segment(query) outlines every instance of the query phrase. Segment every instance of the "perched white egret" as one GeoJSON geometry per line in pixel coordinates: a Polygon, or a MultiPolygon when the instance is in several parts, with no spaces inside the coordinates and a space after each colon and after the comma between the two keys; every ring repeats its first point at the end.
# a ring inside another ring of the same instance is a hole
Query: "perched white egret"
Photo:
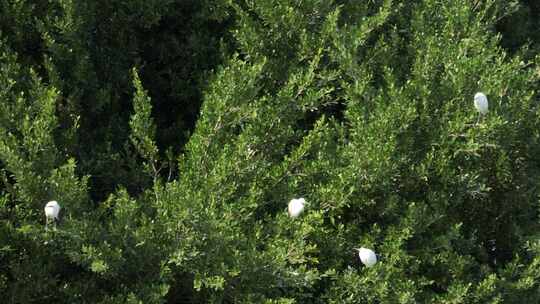
{"type": "Polygon", "coordinates": [[[58,220],[59,214],[61,208],[57,201],[49,201],[46,205],[44,209],[46,218],[46,227],[50,220],[54,221],[58,220]]]}
{"type": "Polygon", "coordinates": [[[375,254],[373,250],[362,247],[360,248],[354,248],[358,251],[358,255],[359,257],[361,262],[367,267],[371,267],[376,264],[377,260],[376,254],[375,254]]]}
{"type": "Polygon", "coordinates": [[[474,105],[476,109],[480,114],[480,115],[484,115],[487,114],[488,110],[488,100],[485,94],[481,92],[479,92],[475,94],[474,99],[474,105]]]}
{"type": "Polygon", "coordinates": [[[290,217],[295,218],[297,217],[303,212],[306,202],[304,198],[300,198],[298,199],[293,199],[289,202],[288,207],[288,213],[290,217]]]}

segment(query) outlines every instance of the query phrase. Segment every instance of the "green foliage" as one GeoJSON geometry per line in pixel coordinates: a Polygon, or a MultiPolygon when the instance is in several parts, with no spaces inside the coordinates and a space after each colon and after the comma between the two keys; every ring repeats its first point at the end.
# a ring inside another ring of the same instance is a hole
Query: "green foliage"
{"type": "Polygon", "coordinates": [[[1,4],[0,37],[0,177],[0,292],[7,303],[535,303],[540,300],[540,130],[538,37],[534,26],[538,11],[535,2],[477,1],[295,1],[287,0],[265,1],[62,1],[37,3],[24,0],[1,4]],[[43,206],[51,199],[61,203],[60,220],[46,230],[43,206]],[[369,269],[360,263],[355,249],[369,247],[378,254],[378,263],[369,269]],[[293,219],[287,215],[287,202],[301,196],[308,202],[302,216],[293,219]],[[484,92],[489,98],[489,113],[481,118],[472,106],[475,92],[484,92]]]}
{"type": "Polygon", "coordinates": [[[131,117],[130,124],[132,131],[131,140],[139,154],[147,161],[146,170],[151,174],[157,174],[157,164],[158,150],[153,139],[156,129],[151,116],[152,107],[150,103],[150,99],[144,90],[135,68],[133,71],[133,81],[136,91],[133,99],[134,109],[134,113],[131,117]]]}

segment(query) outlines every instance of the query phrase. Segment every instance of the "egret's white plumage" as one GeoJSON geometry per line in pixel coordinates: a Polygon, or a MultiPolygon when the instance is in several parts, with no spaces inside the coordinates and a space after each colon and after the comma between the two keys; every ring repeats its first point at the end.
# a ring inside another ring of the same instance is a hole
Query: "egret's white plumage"
{"type": "Polygon", "coordinates": [[[479,92],[475,94],[474,99],[474,105],[477,111],[482,115],[483,115],[487,114],[488,110],[488,100],[485,94],[481,92],[479,92]]]}
{"type": "Polygon", "coordinates": [[[288,213],[290,217],[295,218],[297,217],[303,212],[306,202],[304,198],[300,198],[298,199],[293,199],[289,202],[288,207],[288,213]]]}
{"type": "Polygon", "coordinates": [[[373,250],[365,248],[361,247],[363,248],[355,249],[358,250],[358,255],[360,259],[361,262],[367,267],[371,267],[376,264],[377,260],[376,254],[375,254],[373,250]]]}
{"type": "Polygon", "coordinates": [[[59,213],[61,208],[57,201],[51,201],[47,203],[44,209],[45,213],[47,219],[53,219],[58,220],[59,213]]]}

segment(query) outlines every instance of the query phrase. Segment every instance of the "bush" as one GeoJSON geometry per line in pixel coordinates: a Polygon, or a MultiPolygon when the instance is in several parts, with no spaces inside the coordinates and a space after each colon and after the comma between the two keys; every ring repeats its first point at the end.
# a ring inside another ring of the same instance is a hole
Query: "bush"
{"type": "Polygon", "coordinates": [[[48,302],[129,303],[498,303],[534,303],[540,301],[540,219],[538,214],[540,189],[540,117],[537,89],[540,77],[535,47],[523,48],[522,37],[511,43],[509,23],[534,21],[514,18],[520,10],[534,11],[534,5],[524,1],[520,7],[500,1],[370,1],[155,1],[62,2],[42,6],[24,1],[3,5],[1,68],[0,153],[3,180],[0,215],[0,289],[8,303],[48,302]],[[62,217],[55,228],[45,229],[42,207],[52,199],[60,201],[62,217]],[[355,249],[362,246],[374,249],[380,261],[371,269],[360,264],[355,249]],[[302,216],[292,219],[286,213],[287,201],[303,196],[308,203],[302,216]],[[473,95],[481,90],[489,97],[489,113],[482,117],[473,108],[473,95]]]}

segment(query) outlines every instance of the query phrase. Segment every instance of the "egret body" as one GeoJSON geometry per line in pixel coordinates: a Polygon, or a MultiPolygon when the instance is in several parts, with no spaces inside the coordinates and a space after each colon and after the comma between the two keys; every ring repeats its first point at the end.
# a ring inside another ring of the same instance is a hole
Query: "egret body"
{"type": "Polygon", "coordinates": [[[298,199],[293,199],[289,202],[288,207],[288,213],[290,217],[295,218],[297,217],[303,212],[306,202],[304,198],[300,198],[298,199]]]}
{"type": "Polygon", "coordinates": [[[377,259],[376,255],[373,250],[365,248],[361,248],[355,249],[358,250],[358,255],[360,259],[361,262],[367,267],[371,267],[375,265],[377,261],[377,259]]]}
{"type": "Polygon", "coordinates": [[[488,110],[488,100],[485,94],[481,92],[479,92],[475,94],[474,99],[474,106],[476,109],[480,114],[480,115],[484,115],[487,114],[488,110]]]}
{"type": "Polygon", "coordinates": [[[46,227],[50,220],[54,221],[58,220],[59,214],[61,208],[57,201],[51,201],[46,204],[44,210],[46,218],[46,227]]]}

